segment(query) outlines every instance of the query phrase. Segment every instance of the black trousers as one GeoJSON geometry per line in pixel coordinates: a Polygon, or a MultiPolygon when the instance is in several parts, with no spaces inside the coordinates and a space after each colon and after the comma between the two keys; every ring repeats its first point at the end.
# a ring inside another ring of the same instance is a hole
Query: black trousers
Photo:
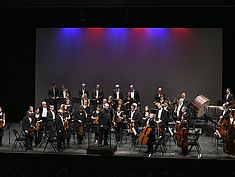
{"type": "Polygon", "coordinates": [[[26,133],[25,136],[25,150],[32,150],[33,136],[28,133],[26,133]]]}
{"type": "Polygon", "coordinates": [[[108,136],[109,128],[105,127],[106,128],[102,127],[99,127],[99,133],[98,144],[102,144],[103,140],[104,141],[104,145],[107,145],[108,143],[108,136]]]}
{"type": "Polygon", "coordinates": [[[64,135],[63,137],[63,131],[62,130],[58,130],[57,133],[57,147],[59,151],[62,150],[62,145],[64,138],[63,139],[64,135]]]}

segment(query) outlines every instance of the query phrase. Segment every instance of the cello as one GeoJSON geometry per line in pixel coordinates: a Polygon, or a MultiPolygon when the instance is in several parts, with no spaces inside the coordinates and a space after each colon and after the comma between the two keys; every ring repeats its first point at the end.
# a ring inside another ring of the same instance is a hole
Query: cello
{"type": "Polygon", "coordinates": [[[188,144],[188,138],[187,140],[188,132],[187,130],[184,126],[183,128],[182,122],[178,121],[176,121],[176,132],[175,136],[177,144],[177,146],[178,146],[182,148],[187,148],[188,144]]]}
{"type": "Polygon", "coordinates": [[[145,126],[141,134],[138,139],[140,143],[145,145],[146,144],[147,144],[149,138],[149,134],[152,132],[152,128],[148,126],[145,126]]]}

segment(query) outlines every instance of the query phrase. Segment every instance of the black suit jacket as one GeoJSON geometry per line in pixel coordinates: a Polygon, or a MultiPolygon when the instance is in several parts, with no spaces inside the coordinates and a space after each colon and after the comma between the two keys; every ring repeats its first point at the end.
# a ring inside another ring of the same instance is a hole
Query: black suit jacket
{"type": "Polygon", "coordinates": [[[57,132],[58,131],[63,131],[64,130],[63,121],[62,121],[60,116],[58,114],[55,119],[55,124],[57,132]]]}
{"type": "MultiPolygon", "coordinates": [[[[137,127],[141,125],[141,123],[142,117],[140,112],[139,111],[135,111],[132,118],[135,122],[135,127],[137,127]]],[[[127,121],[131,121],[128,119],[131,118],[131,112],[130,110],[127,114],[127,121]]]]}
{"type": "MultiPolygon", "coordinates": [[[[140,96],[138,91],[136,90],[134,90],[134,98],[133,99],[135,103],[139,103],[140,101],[140,96]]],[[[130,90],[130,92],[131,92],[131,91],[130,90]]]]}
{"type": "MultiPolygon", "coordinates": [[[[117,97],[117,90],[115,88],[112,92],[113,99],[115,99],[116,101],[117,97]]],[[[122,99],[123,99],[123,95],[122,90],[119,90],[119,98],[122,99]]]]}
{"type": "Polygon", "coordinates": [[[28,117],[27,115],[23,117],[22,124],[22,129],[23,131],[28,130],[29,130],[30,126],[34,126],[35,122],[34,116],[32,116],[32,119],[31,124],[28,117]]]}
{"type": "MultiPolygon", "coordinates": [[[[84,92],[87,96],[88,98],[89,96],[89,92],[86,88],[84,91],[84,92]]],[[[81,88],[79,91],[79,95],[77,96],[82,97],[83,93],[81,88]]]]}
{"type": "Polygon", "coordinates": [[[59,93],[59,92],[58,88],[55,88],[55,96],[53,93],[53,89],[51,88],[49,88],[48,93],[48,97],[50,98],[55,97],[55,98],[60,96],[59,93]]]}
{"type": "MultiPolygon", "coordinates": [[[[160,120],[162,120],[161,124],[164,128],[167,124],[167,111],[163,109],[161,113],[160,120]]],[[[159,110],[157,110],[156,113],[156,120],[158,120],[158,114],[159,110]]]]}
{"type": "Polygon", "coordinates": [[[107,109],[102,108],[100,111],[99,117],[100,123],[99,121],[100,125],[102,125],[110,127],[111,125],[112,118],[111,113],[109,109],[105,110],[107,109]]]}
{"type": "MultiPolygon", "coordinates": [[[[49,110],[47,113],[47,119],[46,117],[47,126],[53,126],[54,125],[54,121],[52,112],[49,110]]],[[[55,120],[56,118],[56,113],[54,110],[55,116],[55,120]]]]}
{"type": "MultiPolygon", "coordinates": [[[[104,96],[104,94],[102,89],[100,89],[98,93],[98,98],[99,104],[102,104],[104,96]]],[[[96,90],[93,90],[92,94],[92,98],[95,99],[97,98],[95,98],[96,96],[96,90]]]]}
{"type": "Polygon", "coordinates": [[[234,99],[234,95],[230,93],[227,100],[226,96],[227,98],[227,93],[224,97],[223,102],[224,103],[228,102],[229,104],[230,105],[234,99]]]}

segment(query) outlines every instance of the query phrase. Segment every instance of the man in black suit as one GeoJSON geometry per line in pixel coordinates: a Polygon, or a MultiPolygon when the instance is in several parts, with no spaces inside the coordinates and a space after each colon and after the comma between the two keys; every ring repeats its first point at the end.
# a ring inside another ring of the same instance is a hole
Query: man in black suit
{"type": "Polygon", "coordinates": [[[164,109],[162,104],[161,103],[157,103],[156,119],[156,123],[158,124],[157,128],[158,127],[156,131],[158,136],[161,136],[165,131],[167,123],[167,111],[164,109]]]}
{"type": "Polygon", "coordinates": [[[32,147],[33,138],[34,132],[34,128],[33,128],[35,123],[34,116],[33,117],[33,112],[29,110],[27,111],[27,115],[23,117],[22,124],[22,129],[25,134],[25,148],[26,152],[28,150],[33,150],[32,147]]]}
{"type": "Polygon", "coordinates": [[[87,88],[86,89],[86,84],[84,83],[82,83],[82,86],[80,90],[79,91],[79,96],[78,94],[79,98],[80,98],[84,97],[85,93],[88,98],[89,96],[89,92],[87,88]]]}
{"type": "Polygon", "coordinates": [[[101,88],[99,84],[97,84],[95,89],[93,90],[92,95],[92,99],[94,100],[93,104],[95,108],[97,105],[102,105],[103,100],[104,96],[103,90],[101,88]]]}
{"type": "Polygon", "coordinates": [[[98,146],[102,146],[102,142],[104,141],[104,145],[108,145],[108,132],[110,131],[112,118],[111,115],[110,108],[109,110],[109,105],[108,103],[104,103],[103,107],[100,111],[99,116],[99,131],[98,146]]]}
{"type": "Polygon", "coordinates": [[[140,96],[138,90],[135,89],[133,84],[131,84],[129,88],[129,91],[131,95],[131,97],[134,101],[136,103],[139,105],[140,103],[140,96]]]}
{"type": "Polygon", "coordinates": [[[58,99],[60,95],[59,96],[59,91],[56,85],[57,84],[53,82],[51,86],[48,91],[49,103],[50,105],[54,105],[54,106],[57,111],[57,99],[58,99]]]}
{"type": "Polygon", "coordinates": [[[115,88],[112,92],[113,99],[114,99],[116,104],[117,104],[117,100],[119,99],[123,99],[122,89],[121,91],[120,86],[121,85],[117,84],[116,83],[115,88]]]}
{"type": "Polygon", "coordinates": [[[137,136],[140,132],[139,131],[139,127],[141,126],[141,122],[142,118],[140,111],[137,110],[137,104],[135,103],[133,103],[130,110],[127,114],[127,119],[129,127],[129,131],[131,138],[131,144],[132,142],[131,146],[134,146],[136,143],[137,136]]]}
{"type": "Polygon", "coordinates": [[[48,131],[48,136],[49,138],[53,138],[54,132],[55,121],[56,117],[56,113],[54,109],[54,105],[50,105],[50,109],[47,113],[47,119],[46,117],[47,122],[46,127],[48,131]]]}
{"type": "Polygon", "coordinates": [[[234,100],[234,96],[231,92],[231,89],[229,88],[226,89],[226,94],[224,96],[223,100],[223,104],[230,106],[234,100]]]}
{"type": "Polygon", "coordinates": [[[64,124],[63,111],[59,109],[58,112],[57,117],[56,115],[55,123],[57,134],[57,147],[59,152],[63,151],[62,145],[64,140],[64,124]]]}

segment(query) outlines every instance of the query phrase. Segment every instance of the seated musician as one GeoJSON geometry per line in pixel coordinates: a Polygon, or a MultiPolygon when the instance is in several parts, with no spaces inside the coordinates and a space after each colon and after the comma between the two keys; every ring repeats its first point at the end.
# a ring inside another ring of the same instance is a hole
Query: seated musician
{"type": "Polygon", "coordinates": [[[145,126],[146,125],[146,121],[147,121],[150,115],[150,110],[148,105],[145,105],[144,109],[142,113],[142,118],[141,122],[142,126],[145,126]]]}
{"type": "Polygon", "coordinates": [[[34,133],[34,123],[35,123],[34,121],[33,112],[28,110],[27,113],[27,115],[23,117],[22,124],[22,129],[25,135],[25,148],[26,152],[28,150],[33,150],[32,146],[34,133]]]}
{"type": "Polygon", "coordinates": [[[77,137],[77,142],[78,144],[82,144],[82,143],[85,133],[86,117],[87,119],[86,114],[86,113],[83,106],[80,105],[78,108],[78,111],[75,112],[74,119],[76,129],[77,137]]]}
{"type": "Polygon", "coordinates": [[[129,132],[131,139],[131,146],[134,146],[136,143],[137,135],[139,135],[140,131],[139,133],[139,128],[141,125],[141,114],[137,109],[137,105],[138,104],[134,103],[131,105],[131,109],[128,113],[126,117],[127,117],[128,124],[129,128],[129,132]]]}
{"type": "Polygon", "coordinates": [[[131,96],[131,92],[129,92],[128,91],[127,96],[124,100],[123,107],[124,105],[124,111],[126,115],[130,110],[131,108],[131,106],[134,102],[133,98],[131,96]]]}
{"type": "Polygon", "coordinates": [[[153,154],[153,148],[155,140],[155,130],[156,124],[154,120],[154,115],[152,114],[150,114],[149,117],[146,122],[145,127],[150,127],[151,129],[151,131],[149,135],[148,134],[147,147],[147,151],[144,152],[146,153],[153,154]]]}

